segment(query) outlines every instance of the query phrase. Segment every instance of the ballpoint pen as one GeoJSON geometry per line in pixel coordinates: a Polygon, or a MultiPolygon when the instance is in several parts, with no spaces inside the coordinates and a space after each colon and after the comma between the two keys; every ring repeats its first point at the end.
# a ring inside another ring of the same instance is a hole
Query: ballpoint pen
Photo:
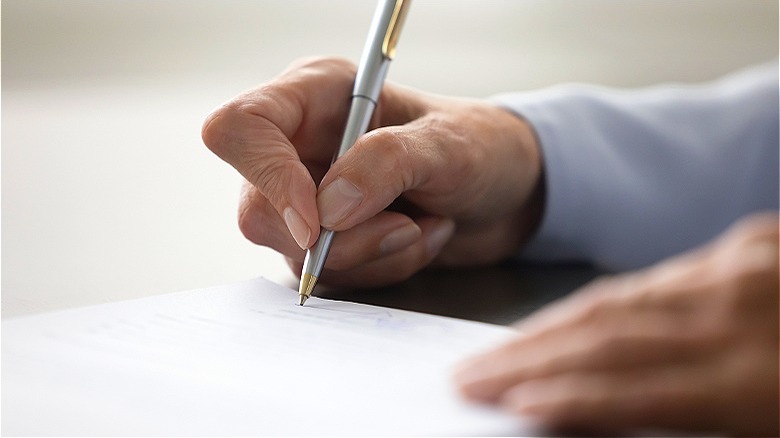
{"type": "MultiPolygon", "coordinates": [[[[377,103],[390,63],[394,56],[401,28],[411,0],[381,0],[377,6],[358,68],[352,94],[351,105],[346,125],[339,149],[334,160],[343,155],[367,129],[377,103]]],[[[334,234],[332,230],[321,229],[319,237],[314,246],[307,251],[304,261],[299,290],[300,303],[301,307],[310,296],[319,278],[329,251],[334,234]]]]}

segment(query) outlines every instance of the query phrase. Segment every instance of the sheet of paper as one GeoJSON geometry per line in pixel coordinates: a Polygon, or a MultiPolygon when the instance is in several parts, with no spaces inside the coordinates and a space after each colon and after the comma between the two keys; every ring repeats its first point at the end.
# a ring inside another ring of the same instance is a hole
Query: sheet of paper
{"type": "Polygon", "coordinates": [[[81,308],[9,320],[2,322],[2,435],[470,435],[529,433],[528,424],[483,406],[468,404],[458,397],[449,379],[452,366],[467,355],[496,343],[512,334],[508,328],[379,307],[312,298],[303,307],[297,306],[297,293],[261,278],[243,283],[81,308]]]}

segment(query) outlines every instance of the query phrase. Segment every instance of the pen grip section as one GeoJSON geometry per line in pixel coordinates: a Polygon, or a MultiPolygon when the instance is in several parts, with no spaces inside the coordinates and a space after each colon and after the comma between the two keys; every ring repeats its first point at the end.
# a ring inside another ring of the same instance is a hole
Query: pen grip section
{"type": "Polygon", "coordinates": [[[319,278],[328,255],[334,234],[333,230],[328,230],[321,228],[319,237],[314,246],[307,251],[304,261],[302,274],[310,274],[315,277],[319,278]]]}

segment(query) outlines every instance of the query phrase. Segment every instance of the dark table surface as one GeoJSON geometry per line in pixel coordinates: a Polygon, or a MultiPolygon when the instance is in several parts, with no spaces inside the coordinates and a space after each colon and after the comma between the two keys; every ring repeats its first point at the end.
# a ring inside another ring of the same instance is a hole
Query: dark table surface
{"type": "Polygon", "coordinates": [[[509,262],[496,266],[476,268],[429,270],[421,272],[404,282],[383,288],[355,290],[327,290],[317,293],[322,296],[369,304],[496,324],[510,324],[528,315],[548,303],[569,293],[602,273],[594,268],[583,265],[543,265],[509,262]]]}

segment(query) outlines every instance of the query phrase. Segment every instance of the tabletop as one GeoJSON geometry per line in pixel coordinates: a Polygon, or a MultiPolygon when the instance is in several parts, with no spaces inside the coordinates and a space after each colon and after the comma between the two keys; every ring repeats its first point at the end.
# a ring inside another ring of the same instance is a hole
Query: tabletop
{"type": "Polygon", "coordinates": [[[324,297],[351,301],[496,324],[510,324],[525,317],[547,304],[570,293],[604,272],[585,264],[533,264],[508,261],[497,266],[462,269],[434,269],[421,272],[406,281],[390,286],[365,290],[326,289],[318,294],[324,297]]]}

